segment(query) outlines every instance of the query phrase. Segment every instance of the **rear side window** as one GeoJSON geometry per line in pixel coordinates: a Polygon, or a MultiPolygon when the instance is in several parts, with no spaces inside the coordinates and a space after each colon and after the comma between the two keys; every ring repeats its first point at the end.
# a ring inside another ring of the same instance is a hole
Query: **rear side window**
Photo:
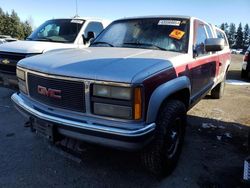
{"type": "Polygon", "coordinates": [[[206,30],[207,32],[207,36],[208,34],[209,38],[213,38],[213,35],[211,29],[208,25],[205,25],[206,30]]]}
{"type": "Polygon", "coordinates": [[[226,47],[227,45],[228,47],[228,43],[226,37],[224,33],[216,29],[217,38],[219,38],[224,39],[226,47]]]}
{"type": "Polygon", "coordinates": [[[102,24],[103,23],[97,22],[90,22],[86,28],[85,31],[85,35],[86,37],[88,32],[93,32],[95,33],[95,37],[99,35],[102,31],[104,28],[102,24]]]}
{"type": "Polygon", "coordinates": [[[201,23],[198,23],[196,26],[195,38],[194,45],[194,51],[198,57],[201,56],[205,55],[208,53],[205,50],[205,41],[207,38],[207,34],[205,29],[205,25],[201,23]]]}

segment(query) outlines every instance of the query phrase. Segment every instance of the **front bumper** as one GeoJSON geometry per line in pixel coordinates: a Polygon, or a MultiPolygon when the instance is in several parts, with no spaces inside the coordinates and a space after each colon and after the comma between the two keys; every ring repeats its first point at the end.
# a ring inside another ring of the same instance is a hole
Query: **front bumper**
{"type": "Polygon", "coordinates": [[[12,89],[18,89],[18,80],[16,76],[16,75],[5,73],[0,72],[0,86],[3,87],[9,88],[12,89]]]}
{"type": "Polygon", "coordinates": [[[54,124],[58,133],[64,136],[69,137],[83,141],[97,144],[116,148],[126,150],[137,150],[142,148],[150,142],[153,138],[154,132],[156,125],[155,123],[150,124],[146,125],[142,128],[135,129],[131,130],[122,128],[113,127],[105,125],[97,124],[91,124],[83,121],[79,121],[72,119],[64,118],[66,117],[55,116],[49,113],[43,112],[36,109],[25,103],[21,96],[17,93],[14,93],[11,98],[15,105],[18,110],[24,115],[29,118],[40,119],[50,123],[54,124]]]}

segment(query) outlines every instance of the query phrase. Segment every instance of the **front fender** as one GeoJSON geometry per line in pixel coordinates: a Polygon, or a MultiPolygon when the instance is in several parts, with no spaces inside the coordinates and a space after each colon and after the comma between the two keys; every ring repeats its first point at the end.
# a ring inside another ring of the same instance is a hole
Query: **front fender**
{"type": "Polygon", "coordinates": [[[191,84],[189,78],[185,76],[181,76],[181,77],[176,78],[165,83],[157,87],[150,97],[147,114],[146,122],[148,123],[155,122],[157,115],[162,103],[164,102],[164,100],[172,94],[184,89],[189,89],[189,92],[191,92],[191,84]]]}

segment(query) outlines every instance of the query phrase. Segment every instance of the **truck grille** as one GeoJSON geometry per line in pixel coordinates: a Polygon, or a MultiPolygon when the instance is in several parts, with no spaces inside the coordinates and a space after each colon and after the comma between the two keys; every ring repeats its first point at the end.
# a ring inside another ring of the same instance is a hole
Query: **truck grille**
{"type": "Polygon", "coordinates": [[[32,98],[47,105],[54,107],[61,108],[69,110],[81,112],[85,112],[85,106],[84,83],[80,82],[64,80],[51,78],[40,76],[34,74],[28,73],[28,81],[29,93],[32,98]],[[59,90],[61,91],[60,96],[62,97],[58,98],[48,95],[43,95],[39,93],[38,92],[38,86],[41,87],[46,88],[45,90],[53,89],[54,90],[59,90]]]}
{"type": "Polygon", "coordinates": [[[0,52],[0,72],[2,72],[12,74],[16,74],[16,66],[17,62],[26,57],[27,54],[21,53],[16,53],[4,52],[0,52]],[[6,61],[7,59],[8,63],[4,63],[3,61],[6,61]]]}

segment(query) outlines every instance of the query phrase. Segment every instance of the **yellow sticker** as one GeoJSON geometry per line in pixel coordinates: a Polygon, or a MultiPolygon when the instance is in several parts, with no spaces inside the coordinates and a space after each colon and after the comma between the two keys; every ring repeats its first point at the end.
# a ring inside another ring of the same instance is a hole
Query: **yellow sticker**
{"type": "Polygon", "coordinates": [[[180,39],[184,36],[185,32],[177,29],[175,29],[170,33],[169,37],[180,40],[180,39]]]}

